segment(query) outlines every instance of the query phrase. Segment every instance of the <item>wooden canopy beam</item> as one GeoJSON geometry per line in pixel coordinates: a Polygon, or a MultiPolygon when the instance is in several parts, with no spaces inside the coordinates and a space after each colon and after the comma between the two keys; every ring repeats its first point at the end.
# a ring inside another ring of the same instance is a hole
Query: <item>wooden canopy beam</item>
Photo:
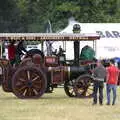
{"type": "Polygon", "coordinates": [[[4,41],[7,40],[33,40],[46,41],[50,41],[48,40],[53,41],[76,41],[74,40],[81,41],[88,41],[100,39],[100,36],[97,34],[80,34],[76,33],[78,34],[72,33],[74,34],[63,33],[65,34],[57,33],[0,33],[0,40],[4,41]]]}

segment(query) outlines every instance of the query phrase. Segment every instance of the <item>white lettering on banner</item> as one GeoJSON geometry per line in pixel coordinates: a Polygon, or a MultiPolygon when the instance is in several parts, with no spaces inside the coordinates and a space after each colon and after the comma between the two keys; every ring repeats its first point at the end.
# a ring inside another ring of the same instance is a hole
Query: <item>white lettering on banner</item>
{"type": "Polygon", "coordinates": [[[101,37],[102,38],[120,38],[120,32],[116,31],[103,31],[105,32],[101,31],[96,31],[96,33],[98,33],[101,37]]]}
{"type": "Polygon", "coordinates": [[[113,52],[120,51],[120,49],[117,47],[113,47],[115,46],[111,47],[113,46],[104,46],[104,49],[110,52],[113,52]]]}

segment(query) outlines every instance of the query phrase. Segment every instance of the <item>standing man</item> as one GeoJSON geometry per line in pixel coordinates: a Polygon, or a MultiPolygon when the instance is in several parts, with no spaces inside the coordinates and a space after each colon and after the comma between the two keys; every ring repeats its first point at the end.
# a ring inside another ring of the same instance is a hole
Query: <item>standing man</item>
{"type": "Polygon", "coordinates": [[[93,105],[97,104],[97,95],[99,89],[99,104],[102,105],[103,103],[103,94],[104,82],[106,75],[106,70],[104,66],[102,65],[101,61],[97,61],[97,65],[93,72],[94,78],[95,81],[94,81],[93,96],[93,105]]]}
{"type": "Polygon", "coordinates": [[[8,46],[8,59],[9,59],[12,66],[15,64],[16,60],[15,57],[16,59],[15,55],[16,57],[16,51],[15,40],[10,41],[10,44],[8,46]]]}
{"type": "Polygon", "coordinates": [[[119,69],[114,65],[115,63],[113,59],[110,60],[110,65],[107,69],[107,78],[106,83],[107,97],[107,105],[110,105],[110,94],[112,89],[113,94],[113,98],[112,105],[115,105],[116,97],[116,91],[118,79],[119,73],[119,69]]]}

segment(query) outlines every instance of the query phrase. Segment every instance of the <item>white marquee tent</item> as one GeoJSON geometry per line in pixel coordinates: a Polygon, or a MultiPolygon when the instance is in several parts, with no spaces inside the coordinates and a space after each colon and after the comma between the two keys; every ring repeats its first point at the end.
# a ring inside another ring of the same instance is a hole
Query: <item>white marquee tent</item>
{"type": "MultiPolygon", "coordinates": [[[[101,39],[97,41],[97,46],[96,57],[99,58],[105,58],[120,57],[120,23],[80,23],[76,21],[72,18],[70,18],[69,21],[69,23],[67,27],[60,32],[61,33],[73,33],[73,25],[77,23],[78,24],[81,26],[81,33],[96,33],[100,34],[101,38],[101,39]]],[[[72,49],[73,47],[71,43],[67,43],[67,47],[68,51],[66,51],[67,56],[68,60],[74,54],[72,49]]],[[[87,44],[91,46],[91,43],[86,42],[82,42],[81,47],[82,47],[87,44]]]]}

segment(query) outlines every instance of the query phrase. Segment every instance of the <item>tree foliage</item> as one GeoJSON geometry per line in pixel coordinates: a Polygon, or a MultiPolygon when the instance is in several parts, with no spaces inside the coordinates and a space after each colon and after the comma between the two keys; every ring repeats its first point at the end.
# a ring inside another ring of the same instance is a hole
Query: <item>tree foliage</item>
{"type": "Polygon", "coordinates": [[[0,0],[0,32],[45,32],[46,25],[48,20],[51,21],[53,31],[55,32],[60,30],[64,28],[67,24],[68,20],[71,16],[75,18],[77,21],[82,22],[91,23],[104,22],[120,22],[120,1],[118,0],[0,0]]]}

